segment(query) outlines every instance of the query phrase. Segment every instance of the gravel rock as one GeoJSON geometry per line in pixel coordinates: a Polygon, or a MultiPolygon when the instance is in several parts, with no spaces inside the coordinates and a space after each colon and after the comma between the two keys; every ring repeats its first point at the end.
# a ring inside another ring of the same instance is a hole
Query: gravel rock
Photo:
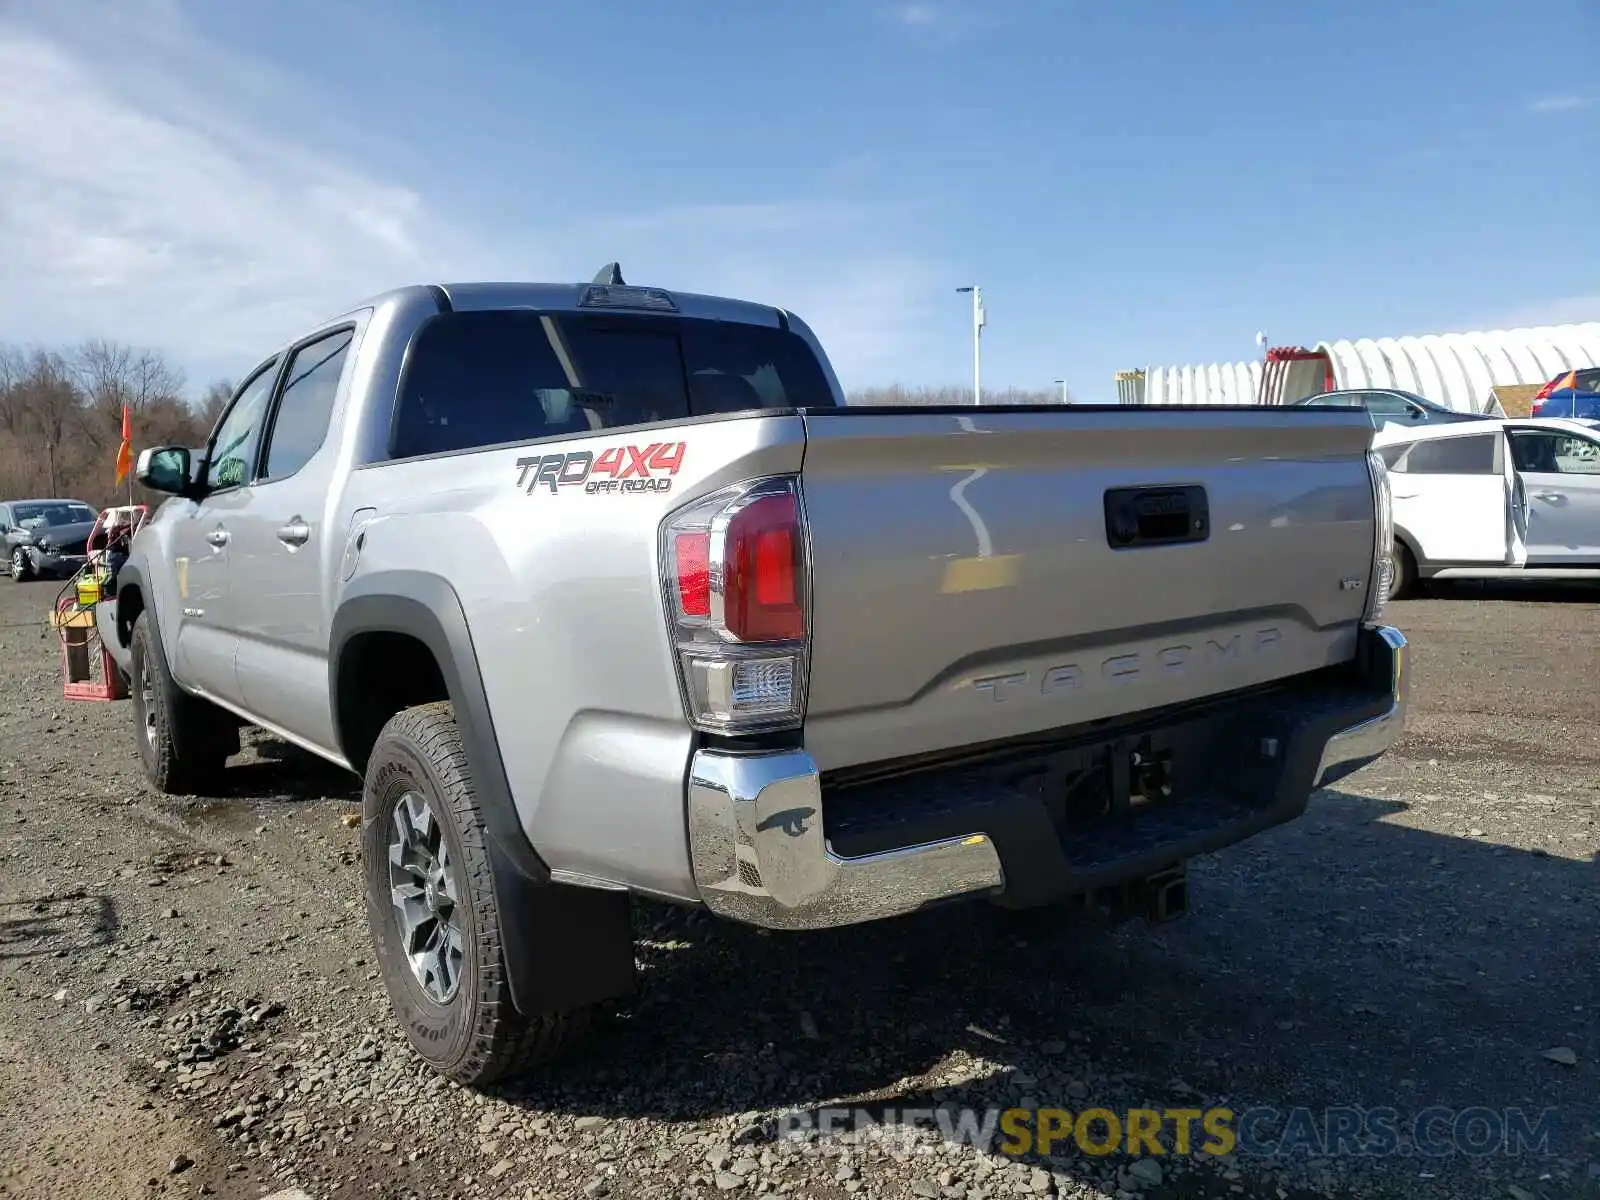
{"type": "MultiPolygon", "coordinates": [[[[1548,712],[1585,711],[1600,662],[1589,638],[1600,604],[1570,595],[1559,605],[1504,592],[1492,605],[1461,597],[1398,603],[1391,617],[1413,637],[1418,670],[1406,740],[1394,753],[1321,794],[1295,822],[1190,865],[1196,911],[1181,925],[1090,930],[1061,914],[1003,914],[984,905],[954,906],[874,927],[772,937],[645,901],[634,907],[641,989],[606,1012],[593,1050],[479,1094],[431,1075],[398,1029],[368,944],[356,838],[342,828],[360,787],[264,735],[246,731],[236,792],[206,799],[160,796],[142,784],[122,705],[62,706],[49,642],[0,645],[0,856],[8,914],[28,926],[22,954],[0,958],[0,1095],[28,1097],[25,1128],[0,1121],[1,1184],[17,1195],[279,1196],[281,1200],[539,1200],[583,1195],[649,1200],[729,1194],[956,1200],[1226,1197],[1547,1198],[1593,1183],[1586,1144],[1567,1162],[1485,1164],[1462,1154],[1428,1162],[1429,1181],[1404,1156],[1324,1162],[1091,1159],[1072,1151],[1021,1163],[987,1150],[824,1134],[778,1141],[782,1116],[838,1104],[982,1111],[1028,1098],[1052,1107],[1290,1107],[1312,1096],[1388,1095],[1408,1113],[1452,1095],[1496,1108],[1523,1105],[1539,1079],[1559,1089],[1562,1111],[1600,1112],[1600,1090],[1582,1039],[1593,1022],[1594,848],[1600,835],[1600,731],[1548,721],[1548,712]],[[1517,629],[1517,656],[1487,653],[1506,628],[1517,629]],[[179,1151],[197,1161],[175,1178],[162,1171],[179,1151]],[[48,714],[74,737],[45,737],[48,714]],[[159,906],[143,881],[165,879],[159,906]]],[[[39,592],[0,585],[0,622],[35,618],[39,592]]]]}
{"type": "Polygon", "coordinates": [[[1149,1186],[1159,1186],[1164,1180],[1164,1171],[1160,1162],[1153,1158],[1137,1158],[1127,1168],[1127,1172],[1131,1179],[1149,1186]]]}

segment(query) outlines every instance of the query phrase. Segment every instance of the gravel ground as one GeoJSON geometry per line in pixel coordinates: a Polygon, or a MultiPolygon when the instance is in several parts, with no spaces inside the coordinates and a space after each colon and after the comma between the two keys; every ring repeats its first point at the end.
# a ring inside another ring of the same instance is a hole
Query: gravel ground
{"type": "Polygon", "coordinates": [[[53,585],[0,583],[0,1026],[0,1197],[463,1197],[780,1195],[981,1199],[1008,1196],[1212,1198],[1600,1196],[1600,852],[1600,729],[1596,723],[1600,592],[1469,589],[1394,607],[1415,648],[1414,718],[1394,754],[1318,797],[1305,818],[1191,867],[1192,914],[1177,923],[1102,930],[1055,918],[1018,921],[976,905],[831,934],[767,936],[674,909],[639,908],[641,989],[567,1065],[492,1096],[470,1094],[422,1071],[390,1022],[361,917],[353,781],[266,737],[248,738],[226,796],[178,800],[151,794],[137,770],[128,704],[65,703],[45,615],[53,585]],[[1426,1108],[1555,1111],[1547,1144],[1521,1153],[1365,1154],[1090,1156],[1068,1142],[1018,1157],[938,1136],[775,1138],[800,1114],[843,1103],[888,1119],[907,1106],[1211,1109],[1392,1108],[1401,1132],[1426,1108]]]}

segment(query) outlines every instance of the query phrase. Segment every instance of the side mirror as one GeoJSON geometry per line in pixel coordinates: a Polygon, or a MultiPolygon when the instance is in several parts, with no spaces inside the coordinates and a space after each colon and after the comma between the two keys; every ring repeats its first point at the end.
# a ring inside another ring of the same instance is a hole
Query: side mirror
{"type": "Polygon", "coordinates": [[[153,491],[185,496],[192,490],[190,449],[182,447],[162,447],[142,450],[138,457],[134,474],[140,484],[153,491]]]}

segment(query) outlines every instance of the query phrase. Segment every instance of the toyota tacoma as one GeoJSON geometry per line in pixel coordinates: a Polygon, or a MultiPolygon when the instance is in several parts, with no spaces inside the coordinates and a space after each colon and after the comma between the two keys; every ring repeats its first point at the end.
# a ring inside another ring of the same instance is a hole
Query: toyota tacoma
{"type": "Polygon", "coordinates": [[[144,449],[138,480],[170,496],[141,530],[97,621],[130,681],[139,754],[155,788],[190,795],[210,787],[250,723],[362,778],[366,914],[394,1011],[420,1057],[445,1076],[476,1086],[554,1055],[583,1031],[589,1014],[634,987],[631,897],[658,898],[772,930],[811,930],[894,917],[960,898],[1023,910],[1073,903],[1158,919],[1184,911],[1184,863],[1298,817],[1312,794],[1384,753],[1402,729],[1408,686],[1406,639],[1382,620],[1392,539],[1387,477],[1365,413],[1337,408],[849,407],[820,343],[799,315],[764,304],[627,285],[613,264],[589,285],[477,283],[401,287],[318,325],[265,358],[236,391],[205,446],[144,449]]]}

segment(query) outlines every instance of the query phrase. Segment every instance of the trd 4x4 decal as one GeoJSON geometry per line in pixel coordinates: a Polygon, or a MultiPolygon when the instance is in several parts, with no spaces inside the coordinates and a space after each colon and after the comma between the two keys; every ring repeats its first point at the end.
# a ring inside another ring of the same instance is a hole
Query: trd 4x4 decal
{"type": "Polygon", "coordinates": [[[543,483],[552,492],[581,485],[585,493],[668,492],[683,460],[687,443],[671,442],[613,447],[596,454],[586,450],[517,458],[517,485],[531,495],[543,483]]]}

